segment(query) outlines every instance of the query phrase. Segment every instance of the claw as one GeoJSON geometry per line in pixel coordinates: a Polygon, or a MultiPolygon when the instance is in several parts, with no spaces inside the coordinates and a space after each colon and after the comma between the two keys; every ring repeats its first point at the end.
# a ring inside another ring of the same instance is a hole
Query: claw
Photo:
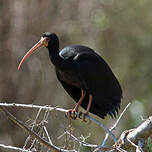
{"type": "Polygon", "coordinates": [[[78,118],[81,119],[83,119],[81,117],[83,113],[80,111],[78,114],[78,118]]]}
{"type": "Polygon", "coordinates": [[[88,115],[87,111],[86,113],[79,112],[78,115],[79,118],[82,119],[83,122],[87,122],[86,117],[88,115]]]}
{"type": "Polygon", "coordinates": [[[67,118],[71,118],[75,120],[77,117],[77,111],[74,109],[69,109],[67,113],[66,111],[66,116],[67,118]]]}

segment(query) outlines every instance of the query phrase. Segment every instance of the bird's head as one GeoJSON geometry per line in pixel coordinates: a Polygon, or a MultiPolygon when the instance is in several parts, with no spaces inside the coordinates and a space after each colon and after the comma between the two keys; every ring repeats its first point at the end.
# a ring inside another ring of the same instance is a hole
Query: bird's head
{"type": "Polygon", "coordinates": [[[48,32],[44,32],[46,33],[43,33],[40,40],[28,51],[22,59],[18,67],[18,71],[19,70],[24,61],[35,51],[39,48],[42,47],[46,47],[47,49],[52,42],[52,44],[53,48],[55,44],[56,46],[56,42],[57,44],[59,40],[58,39],[57,35],[53,33],[48,32]]]}

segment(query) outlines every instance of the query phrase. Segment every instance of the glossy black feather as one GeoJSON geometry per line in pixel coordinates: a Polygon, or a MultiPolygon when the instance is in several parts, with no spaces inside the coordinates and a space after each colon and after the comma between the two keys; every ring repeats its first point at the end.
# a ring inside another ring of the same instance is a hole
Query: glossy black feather
{"type": "Polygon", "coordinates": [[[76,45],[66,47],[59,52],[59,42],[58,37],[54,34],[48,33],[46,33],[42,36],[50,38],[50,40],[48,44],[48,48],[51,61],[54,65],[56,70],[57,77],[68,94],[77,102],[78,102],[81,96],[81,89],[85,90],[86,91],[86,95],[81,105],[84,109],[87,109],[87,107],[89,99],[89,95],[90,93],[93,97],[93,101],[91,107],[90,112],[97,115],[102,118],[108,114],[112,116],[113,117],[115,117],[118,112],[120,105],[122,94],[122,90],[118,81],[111,70],[107,63],[105,62],[103,58],[98,55],[95,51],[89,48],[84,46],[76,45]]]}
{"type": "Polygon", "coordinates": [[[68,67],[68,73],[70,70],[71,74],[69,73],[71,80],[71,82],[69,78],[66,81],[67,76],[67,72],[62,72],[67,70],[61,69],[60,68],[56,70],[57,72],[57,76],[64,88],[67,92],[77,103],[81,96],[81,89],[79,88],[83,88],[87,92],[86,97],[83,102],[81,106],[85,109],[87,108],[88,102],[88,98],[89,94],[93,94],[93,100],[90,112],[95,114],[103,118],[106,114],[110,114],[110,115],[115,117],[118,110],[120,106],[120,102],[122,94],[122,91],[120,86],[119,83],[109,67],[103,59],[91,49],[87,47],[75,45],[76,46],[70,46],[61,50],[60,55],[65,60],[69,60],[70,67],[68,67]]]}

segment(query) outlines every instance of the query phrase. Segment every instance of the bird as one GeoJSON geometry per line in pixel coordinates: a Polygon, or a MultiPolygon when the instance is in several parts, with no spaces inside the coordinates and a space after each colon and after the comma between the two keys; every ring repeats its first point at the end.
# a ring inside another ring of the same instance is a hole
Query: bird
{"type": "Polygon", "coordinates": [[[68,94],[70,96],[77,102],[76,106],[72,109],[68,109],[67,115],[73,119],[77,118],[76,112],[78,114],[80,106],[86,110],[83,114],[81,111],[79,117],[83,115],[83,119],[85,122],[85,118],[89,113],[89,112],[94,114],[98,116],[103,119],[104,119],[106,115],[110,115],[113,119],[116,117],[120,108],[121,101],[122,97],[122,89],[119,82],[109,66],[103,58],[92,49],[86,46],[80,45],[72,45],[65,47],[59,52],[59,40],[58,36],[54,33],[46,32],[41,35],[41,39],[28,51],[22,59],[18,66],[18,71],[20,68],[24,61],[40,47],[46,47],[48,50],[50,59],[55,68],[57,78],[64,88],[68,94]]]}

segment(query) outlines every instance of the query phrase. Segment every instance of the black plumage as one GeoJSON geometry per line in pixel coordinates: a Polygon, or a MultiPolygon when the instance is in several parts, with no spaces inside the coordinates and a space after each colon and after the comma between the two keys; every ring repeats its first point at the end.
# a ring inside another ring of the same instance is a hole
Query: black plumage
{"type": "MultiPolygon", "coordinates": [[[[103,58],[97,54],[94,50],[87,47],[86,46],[76,45],[69,46],[64,48],[59,52],[59,40],[56,34],[46,32],[41,36],[46,39],[45,45],[48,49],[50,58],[52,63],[54,64],[57,77],[68,94],[77,102],[78,102],[81,97],[81,90],[84,90],[85,96],[81,104],[84,109],[87,109],[89,99],[89,95],[92,95],[93,100],[92,101],[91,108],[88,110],[92,113],[97,115],[102,118],[108,114],[115,117],[118,112],[120,105],[122,94],[122,90],[120,85],[118,81],[110,68],[103,58]]],[[[22,63],[18,66],[20,67],[22,63]]]]}

